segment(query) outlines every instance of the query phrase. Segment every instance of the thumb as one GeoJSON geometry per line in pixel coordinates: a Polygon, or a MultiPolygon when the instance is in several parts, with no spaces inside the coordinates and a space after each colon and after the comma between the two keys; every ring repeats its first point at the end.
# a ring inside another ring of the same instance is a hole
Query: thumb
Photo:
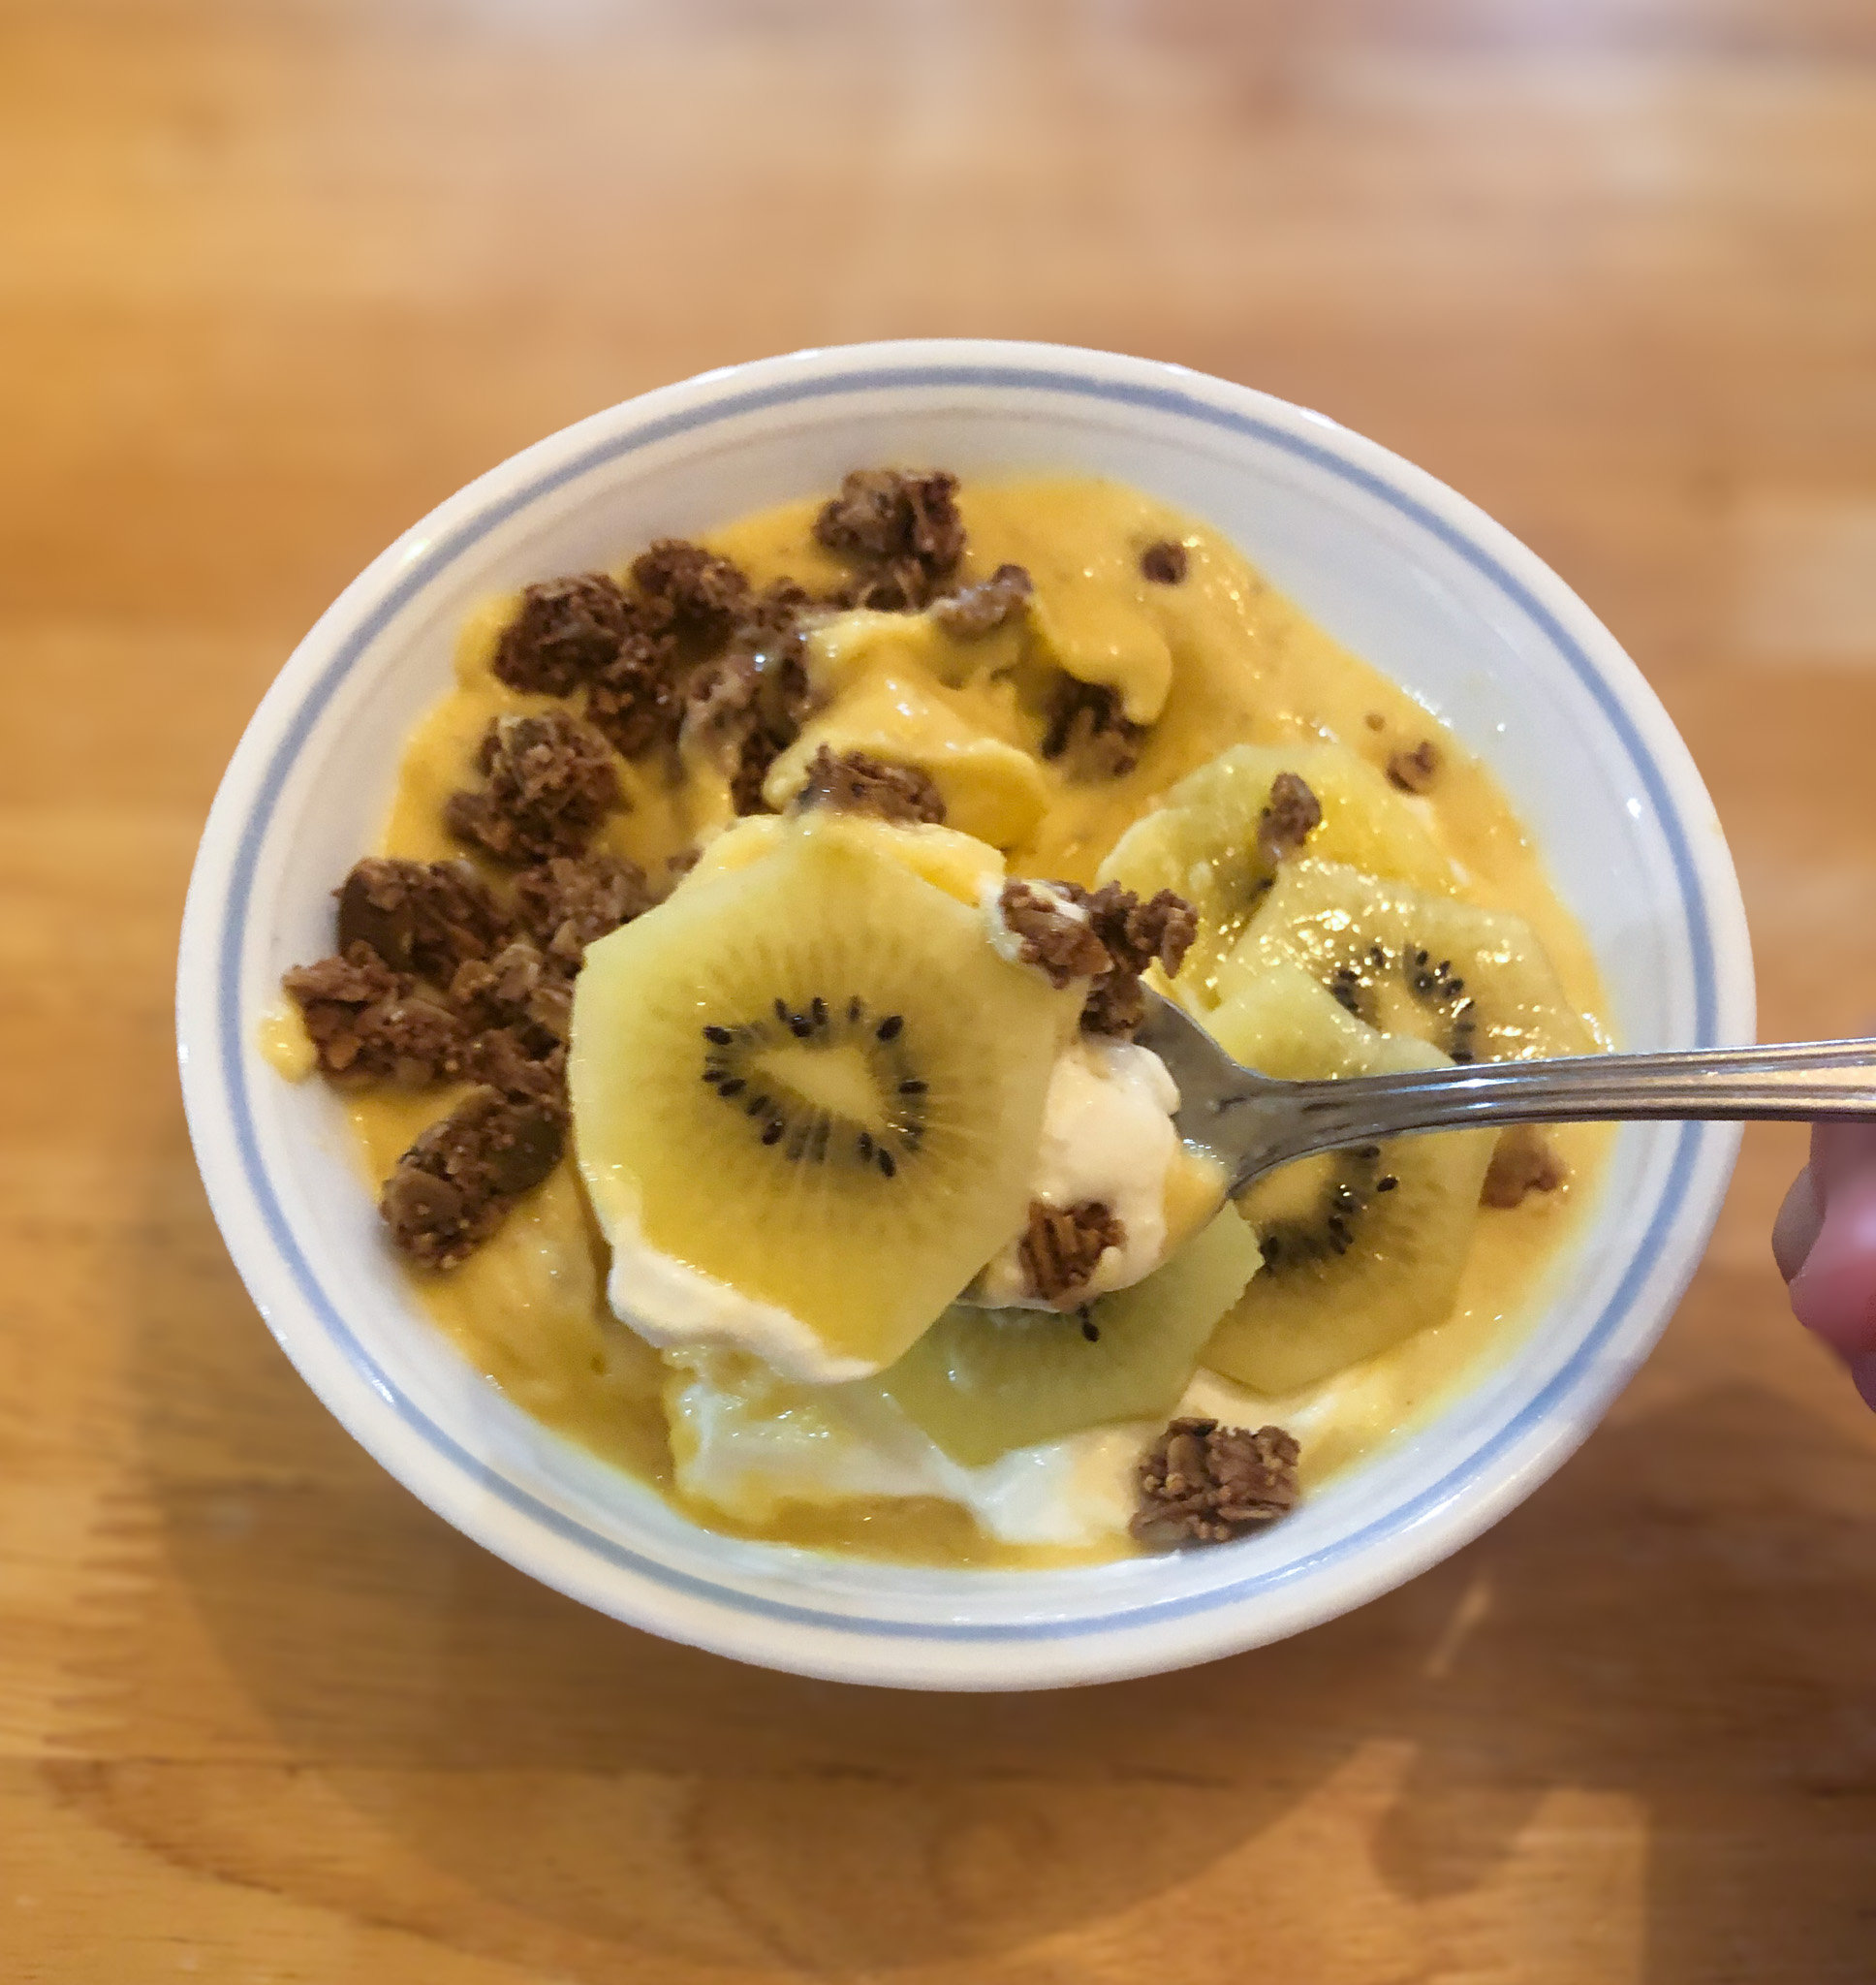
{"type": "Polygon", "coordinates": [[[1820,1124],[1814,1131],[1810,1174],[1822,1224],[1791,1285],[1791,1302],[1799,1321],[1855,1363],[1876,1355],[1876,1124],[1820,1124]]]}

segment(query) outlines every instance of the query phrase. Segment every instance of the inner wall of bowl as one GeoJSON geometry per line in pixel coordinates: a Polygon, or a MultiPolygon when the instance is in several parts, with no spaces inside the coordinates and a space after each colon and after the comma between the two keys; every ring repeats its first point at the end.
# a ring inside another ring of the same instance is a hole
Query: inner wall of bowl
{"type": "MultiPolygon", "coordinates": [[[[329,889],[378,830],[405,730],[447,682],[456,624],[488,591],[617,559],[654,535],[696,531],[776,500],[828,489],[849,466],[879,459],[938,461],[969,477],[1045,470],[1094,472],[1139,485],[1216,525],[1329,630],[1421,698],[1495,764],[1548,853],[1559,885],[1601,957],[1620,1035],[1632,1044],[1688,1041],[1696,1003],[1672,861],[1650,800],[1592,693],[1542,630],[1474,563],[1374,489],[1281,439],[1196,425],[1170,430],[1163,413],[1052,392],[949,387],[915,399],[861,391],[758,407],[638,446],[618,427],[554,467],[524,506],[453,505],[390,609],[362,626],[305,689],[301,725],[260,852],[242,964],[242,1033],[277,997],[279,971],[329,944],[329,889]]],[[[249,1091],[262,1156],[335,1316],[421,1424],[449,1429],[495,1496],[518,1490],[611,1545],[721,1585],[843,1614],[944,1621],[967,1598],[973,1617],[1015,1621],[1101,1616],[1150,1591],[1156,1601],[1254,1580],[1275,1586],[1378,1517],[1431,1490],[1559,1373],[1608,1302],[1667,1181],[1677,1131],[1641,1128],[1620,1139],[1596,1246],[1567,1265],[1542,1326],[1503,1368],[1419,1435],[1330,1488],[1289,1525],[1242,1551],[1017,1580],[865,1566],[700,1535],[644,1491],[562,1445],[476,1378],[429,1326],[380,1251],[375,1219],[331,1097],[315,1086],[290,1090],[249,1056],[249,1091]]]]}

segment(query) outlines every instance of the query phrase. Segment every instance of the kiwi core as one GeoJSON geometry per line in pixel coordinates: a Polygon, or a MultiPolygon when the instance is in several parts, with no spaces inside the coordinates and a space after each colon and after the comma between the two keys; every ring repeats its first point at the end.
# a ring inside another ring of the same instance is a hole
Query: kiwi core
{"type": "Polygon", "coordinates": [[[785,1163],[856,1164],[891,1179],[917,1156],[923,1140],[928,1084],[911,1072],[914,1065],[902,1015],[872,1015],[860,995],[832,1000],[818,994],[797,1007],[777,997],[771,1015],[755,1020],[704,1024],[702,1078],[748,1125],[752,1137],[785,1163]]]}
{"type": "Polygon", "coordinates": [[[1271,1174],[1256,1204],[1263,1260],[1272,1268],[1346,1253],[1353,1245],[1357,1226],[1375,1193],[1394,1190],[1397,1181],[1382,1169],[1382,1147],[1370,1144],[1305,1160],[1271,1174]]]}
{"type": "Polygon", "coordinates": [[[1475,1001],[1450,960],[1434,961],[1425,948],[1398,952],[1376,941],[1360,960],[1336,964],[1327,988],[1350,1014],[1384,1032],[1409,1034],[1428,1040],[1455,1063],[1472,1063],[1477,1054],[1475,1001]]]}

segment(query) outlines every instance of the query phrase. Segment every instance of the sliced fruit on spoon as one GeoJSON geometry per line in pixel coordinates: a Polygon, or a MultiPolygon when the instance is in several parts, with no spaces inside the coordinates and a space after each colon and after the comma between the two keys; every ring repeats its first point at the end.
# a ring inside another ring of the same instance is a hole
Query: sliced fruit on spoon
{"type": "Polygon", "coordinates": [[[930,884],[840,819],[807,817],[756,862],[683,887],[664,904],[588,948],[576,994],[569,1073],[578,1162],[614,1254],[613,1306],[653,1341],[739,1341],[729,1296],[773,1339],[746,1344],[805,1378],[848,1378],[896,1358],[1021,1223],[1051,1063],[1076,1020],[1079,996],[995,954],[979,912],[930,884]]]}

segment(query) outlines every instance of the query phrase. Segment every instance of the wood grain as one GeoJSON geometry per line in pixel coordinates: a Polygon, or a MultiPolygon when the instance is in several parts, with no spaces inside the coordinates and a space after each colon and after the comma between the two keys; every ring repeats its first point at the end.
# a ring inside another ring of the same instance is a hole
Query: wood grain
{"type": "Polygon", "coordinates": [[[1029,1700],[906,1699],[753,1673],[634,1635],[528,1584],[433,1520],[349,1443],[278,1356],[230,1270],[195,1180],[169,1061],[172,945],[192,845],[225,755],[293,639],[371,552],[473,472],[571,417],[704,365],[816,341],[921,331],[1050,336],[1173,358],[1320,406],[1428,465],[1533,542],[1631,646],[1705,769],[1737,854],[1759,945],[1767,1036],[1847,1029],[1876,1009],[1876,17],[1858,0],[1593,0],[1569,8],[1447,0],[782,3],[778,0],[0,0],[0,647],[11,718],[0,804],[0,1022],[9,1050],[0,1182],[0,1974],[29,1981],[917,1981],[1045,1985],[1181,1973],[1356,1985],[1867,1980],[1876,1974],[1876,1435],[1838,1376],[1788,1321],[1765,1236],[1801,1140],[1754,1133],[1713,1249],[1660,1354],[1582,1455],[1497,1530],[1427,1578],[1306,1639],[1179,1677],[1029,1700]]]}

